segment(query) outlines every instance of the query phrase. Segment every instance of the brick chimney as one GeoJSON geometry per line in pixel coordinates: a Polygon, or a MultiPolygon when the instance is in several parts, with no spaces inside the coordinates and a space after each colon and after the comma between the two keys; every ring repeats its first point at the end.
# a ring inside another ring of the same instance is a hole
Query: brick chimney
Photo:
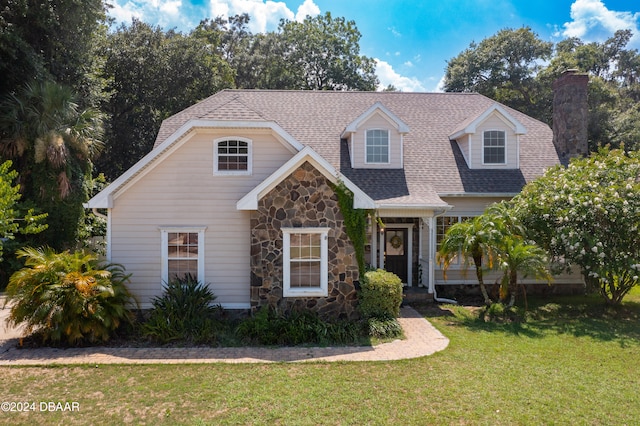
{"type": "Polygon", "coordinates": [[[553,84],[553,141],[561,163],[568,164],[570,158],[587,155],[588,151],[587,135],[588,117],[587,89],[589,78],[587,74],[581,73],[574,69],[568,69],[553,84]]]}

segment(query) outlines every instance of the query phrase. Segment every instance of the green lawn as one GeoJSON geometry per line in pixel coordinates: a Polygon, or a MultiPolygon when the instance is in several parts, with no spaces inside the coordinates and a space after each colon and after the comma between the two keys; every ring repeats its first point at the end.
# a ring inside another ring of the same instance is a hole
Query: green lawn
{"type": "Polygon", "coordinates": [[[449,311],[424,307],[425,315],[452,341],[446,350],[426,358],[396,362],[251,365],[111,366],[1,368],[0,396],[3,401],[48,401],[79,402],[80,412],[0,413],[0,424],[256,424],[414,425],[435,424],[587,424],[592,425],[637,424],[640,414],[640,378],[637,367],[640,356],[640,288],[625,300],[625,309],[618,311],[604,309],[592,300],[583,298],[557,299],[552,302],[531,300],[528,322],[521,324],[488,324],[447,315],[449,311]]]}

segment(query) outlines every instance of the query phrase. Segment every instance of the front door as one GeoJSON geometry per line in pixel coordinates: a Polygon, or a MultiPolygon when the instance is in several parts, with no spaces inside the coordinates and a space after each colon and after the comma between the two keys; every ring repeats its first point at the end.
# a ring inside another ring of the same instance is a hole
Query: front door
{"type": "Polygon", "coordinates": [[[403,283],[408,283],[408,251],[407,246],[408,228],[385,228],[385,260],[384,264],[387,271],[392,272],[400,277],[403,283]]]}

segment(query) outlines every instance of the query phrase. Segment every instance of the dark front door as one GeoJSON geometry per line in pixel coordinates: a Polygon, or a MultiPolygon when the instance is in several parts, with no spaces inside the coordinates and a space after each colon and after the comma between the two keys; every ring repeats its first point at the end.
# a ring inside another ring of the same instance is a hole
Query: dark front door
{"type": "Polygon", "coordinates": [[[386,270],[394,273],[400,277],[403,283],[408,283],[408,276],[407,263],[408,259],[407,244],[408,229],[404,228],[386,228],[384,233],[385,235],[385,268],[386,270]]]}

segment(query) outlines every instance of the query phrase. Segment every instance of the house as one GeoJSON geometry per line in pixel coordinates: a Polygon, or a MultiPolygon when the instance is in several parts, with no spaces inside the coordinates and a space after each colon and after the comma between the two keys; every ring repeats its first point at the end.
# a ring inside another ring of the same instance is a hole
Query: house
{"type": "MultiPolygon", "coordinates": [[[[131,289],[145,309],[171,277],[189,272],[210,285],[221,305],[229,309],[244,309],[266,305],[312,309],[323,315],[355,317],[357,270],[353,247],[345,232],[333,185],[341,181],[354,193],[354,207],[376,211],[385,227],[371,220],[365,254],[370,265],[395,272],[408,287],[424,287],[433,295],[437,286],[475,284],[474,278],[450,270],[446,282],[435,260],[436,246],[450,225],[483,212],[488,204],[515,196],[524,185],[560,161],[552,131],[546,124],[476,93],[426,93],[224,90],[163,121],[153,150],[86,204],[87,208],[108,210],[107,256],[110,261],[124,265],[132,277],[131,289]]],[[[574,87],[572,73],[561,87],[574,87]]]]}

